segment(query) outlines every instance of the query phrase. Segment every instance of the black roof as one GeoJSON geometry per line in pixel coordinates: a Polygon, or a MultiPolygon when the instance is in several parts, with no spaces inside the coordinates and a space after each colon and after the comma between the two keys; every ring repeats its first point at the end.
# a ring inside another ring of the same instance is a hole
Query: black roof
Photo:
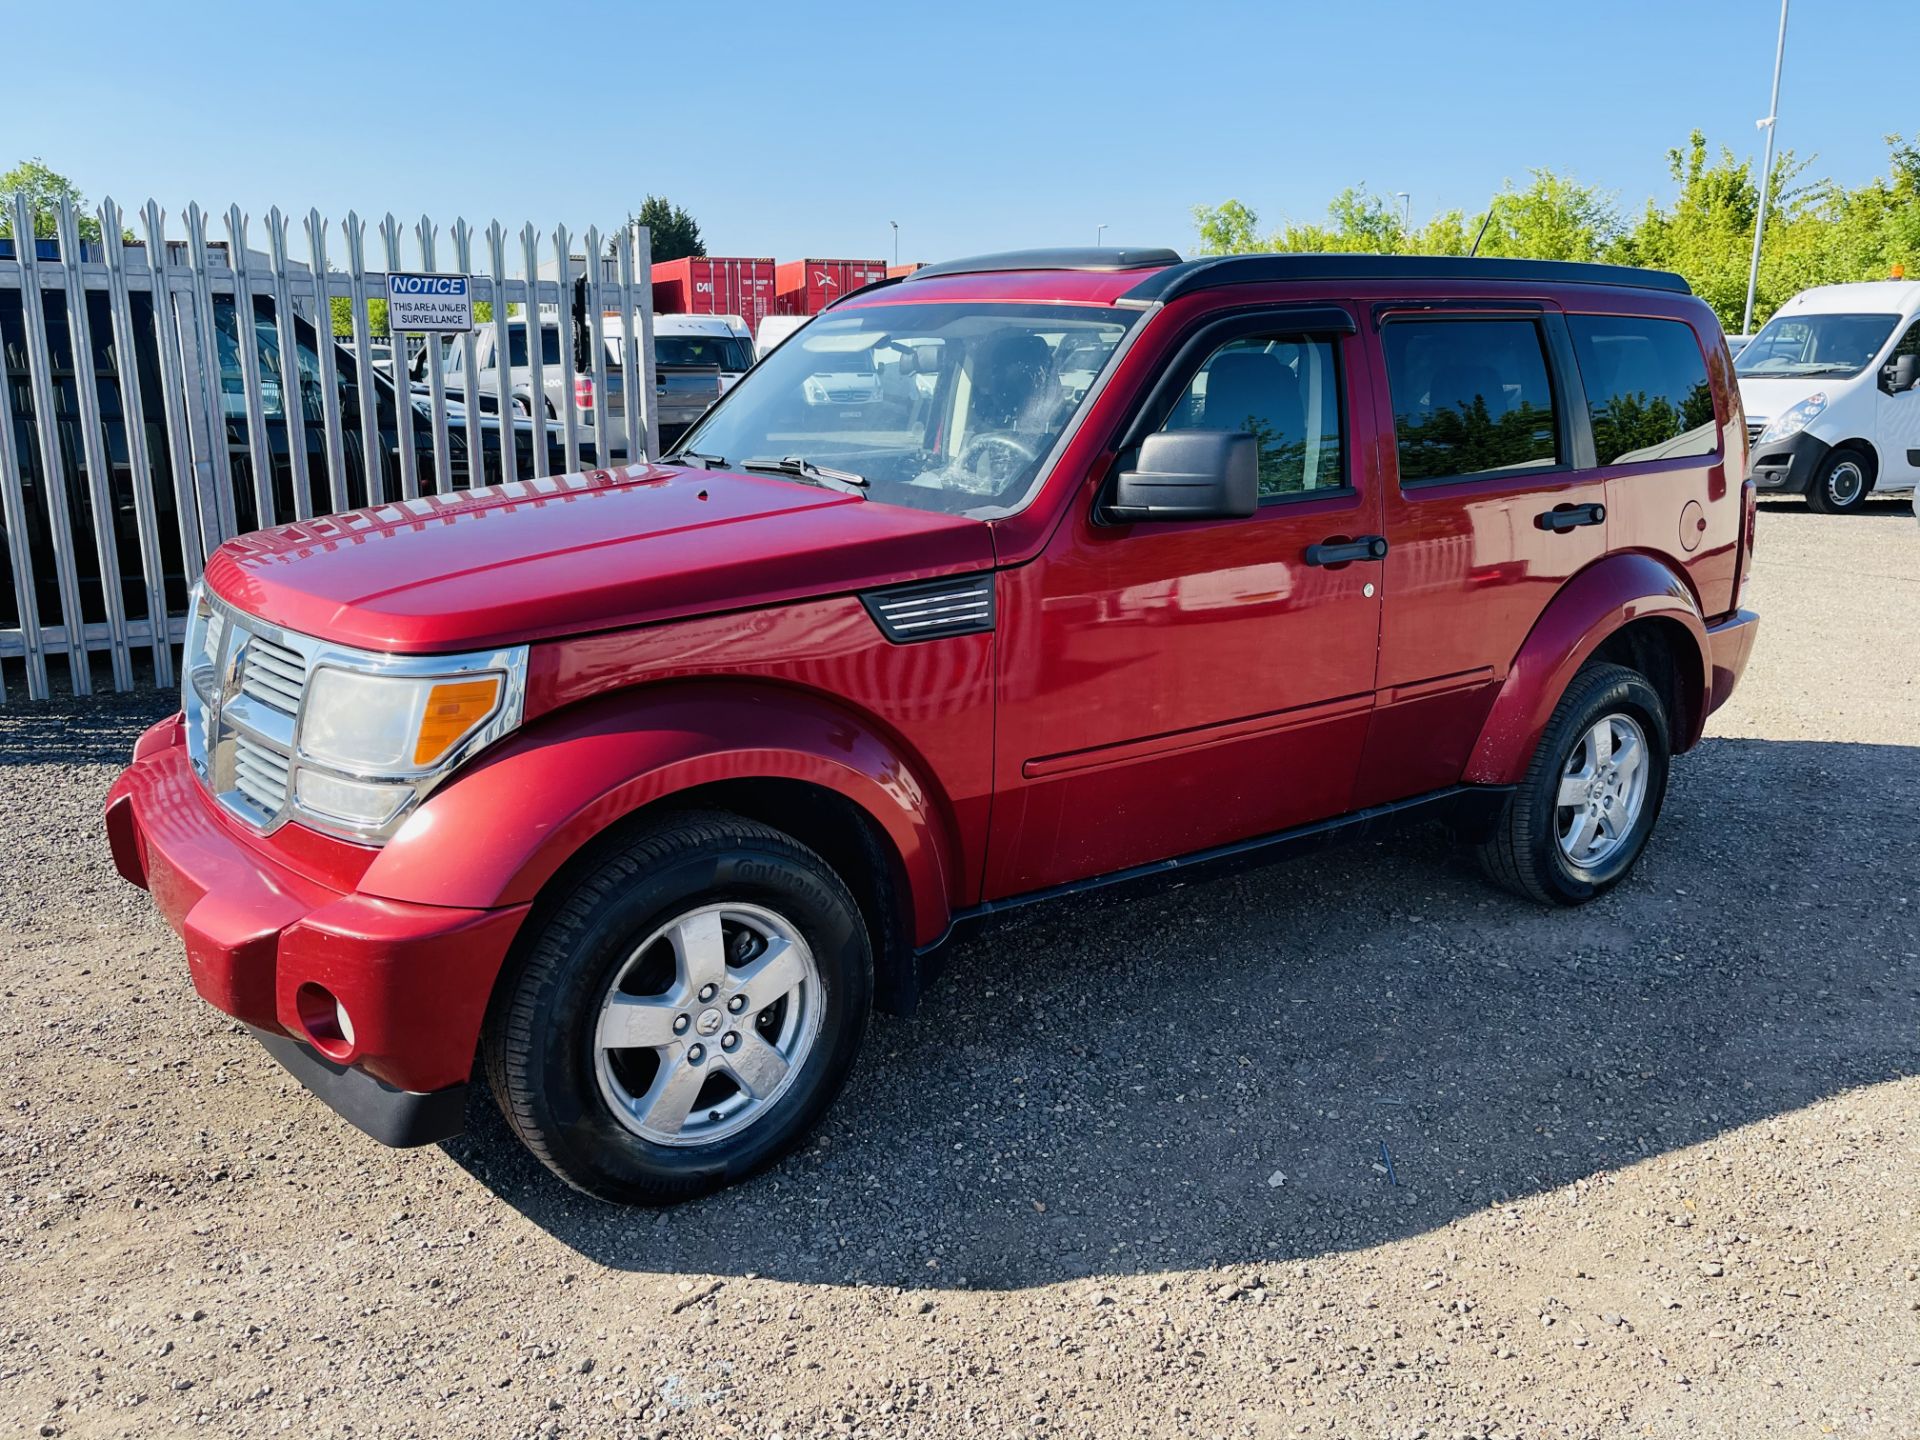
{"type": "Polygon", "coordinates": [[[1179,264],[1182,258],[1176,251],[1166,248],[1079,247],[1005,252],[942,262],[921,267],[905,278],[909,280],[962,274],[1034,270],[1075,270],[1118,271],[1152,268],[1156,269],[1179,264]]]}
{"type": "Polygon", "coordinates": [[[1170,265],[1143,279],[1123,297],[1135,301],[1166,301],[1193,291],[1230,285],[1333,280],[1454,280],[1481,284],[1492,281],[1617,286],[1692,294],[1686,279],[1672,272],[1598,263],[1495,258],[1352,254],[1259,254],[1199,258],[1170,265]]]}
{"type": "Polygon", "coordinates": [[[1600,263],[1445,256],[1346,254],[1258,254],[1205,257],[1187,260],[1168,248],[1093,248],[1089,247],[1005,252],[938,263],[917,269],[907,281],[953,275],[1025,270],[1154,271],[1125,293],[1125,299],[1137,302],[1166,301],[1196,290],[1232,285],[1335,280],[1441,280],[1618,286],[1692,294],[1686,279],[1672,272],[1600,263]]]}

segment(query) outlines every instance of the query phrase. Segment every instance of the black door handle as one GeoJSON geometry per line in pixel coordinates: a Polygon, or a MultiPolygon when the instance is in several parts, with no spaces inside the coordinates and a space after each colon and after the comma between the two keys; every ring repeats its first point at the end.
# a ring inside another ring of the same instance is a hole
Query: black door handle
{"type": "Polygon", "coordinates": [[[1562,506],[1536,516],[1535,525],[1542,530],[1562,532],[1583,526],[1597,525],[1604,522],[1606,514],[1604,505],[1594,503],[1575,506],[1562,506]]]}
{"type": "Polygon", "coordinates": [[[1317,566],[1331,566],[1366,560],[1378,560],[1386,557],[1389,547],[1385,536],[1361,536],[1351,541],[1328,541],[1306,547],[1304,557],[1307,564],[1317,566]]]}

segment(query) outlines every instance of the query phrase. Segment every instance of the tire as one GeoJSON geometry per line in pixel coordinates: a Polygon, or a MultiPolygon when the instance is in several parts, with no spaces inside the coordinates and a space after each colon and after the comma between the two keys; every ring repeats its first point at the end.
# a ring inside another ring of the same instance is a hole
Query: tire
{"type": "Polygon", "coordinates": [[[1872,458],[1860,449],[1850,446],[1839,446],[1830,452],[1808,486],[1806,497],[1809,507],[1823,514],[1852,514],[1862,510],[1872,489],[1874,467],[1872,458]]]}
{"type": "Polygon", "coordinates": [[[843,1087],[862,1042],[871,1005],[873,958],[861,911],[844,883],[817,853],[771,827],[721,813],[690,813],[663,820],[597,858],[536,916],[496,989],[481,1042],[487,1081],[510,1127],[537,1158],[569,1185],[609,1202],[656,1205],[679,1202],[729,1185],[772,1165],[800,1145],[843,1087]],[[802,977],[770,1000],[766,995],[792,975],[802,977]],[[754,999],[754,977],[770,988],[754,999]]]}
{"type": "Polygon", "coordinates": [[[1586,903],[1614,887],[1631,871],[1656,823],[1668,781],[1671,747],[1668,719],[1659,694],[1641,673],[1615,664],[1593,662],[1578,671],[1552,715],[1522,781],[1505,802],[1478,854],[1487,875],[1513,892],[1543,904],[1571,906],[1586,903]],[[1641,761],[1625,782],[1593,764],[1592,738],[1605,721],[1616,759],[1636,737],[1641,751],[1641,761]],[[1562,781],[1578,785],[1584,777],[1598,789],[1599,820],[1592,806],[1561,805],[1562,781]]]}

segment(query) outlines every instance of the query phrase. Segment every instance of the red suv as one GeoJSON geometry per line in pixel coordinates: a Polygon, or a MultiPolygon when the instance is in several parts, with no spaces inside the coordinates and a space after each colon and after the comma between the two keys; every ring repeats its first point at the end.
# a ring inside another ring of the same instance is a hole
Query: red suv
{"type": "Polygon", "coordinates": [[[910,1010],[954,927],[1025,902],[1211,862],[1269,856],[1410,814],[1447,816],[1508,888],[1551,905],[1588,901],[1626,875],[1655,825],[1670,767],[1737,683],[1757,628],[1739,602],[1754,538],[1743,419],[1718,323],[1675,275],[1580,264],[1343,256],[1179,257],[1166,250],[1020,253],[935,266],[864,290],[825,311],[745,377],[664,462],[446,494],[286,526],[229,542],[209,562],[186,641],[184,712],[147,732],[106,804],[113,857],[183,936],[194,984],[344,1116],[389,1145],[453,1135],[476,1072],[530,1149],[573,1186],[616,1201],[672,1201],[739,1179],[793,1149],[843,1085],[873,1006],[910,1010]]]}

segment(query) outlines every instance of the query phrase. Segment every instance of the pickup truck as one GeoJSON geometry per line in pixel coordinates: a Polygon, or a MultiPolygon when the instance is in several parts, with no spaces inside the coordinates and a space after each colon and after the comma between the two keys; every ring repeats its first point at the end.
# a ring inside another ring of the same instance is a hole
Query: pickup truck
{"type": "MultiPolygon", "coordinates": [[[[388,1144],[429,1143],[461,1129],[470,1077],[481,1076],[520,1141],[567,1183],[614,1202],[675,1202],[753,1174],[795,1150],[844,1085],[875,1007],[911,1014],[954,933],[1050,898],[1271,859],[1416,818],[1445,819],[1498,885],[1535,904],[1579,906],[1625,882],[1654,834],[1672,767],[1741,678],[1759,623],[1742,602],[1756,537],[1744,417],[1719,323],[1679,276],[1603,265],[1424,257],[1254,255],[1183,260],[1168,250],[1019,253],[930,266],[833,304],[748,372],[663,461],[512,483],[237,538],[209,561],[184,642],[182,712],[149,729],[106,800],[112,858],[184,938],[192,984],[345,1117],[388,1144]],[[862,355],[885,381],[857,406],[814,403],[812,381],[862,355]]],[[[1183,1009],[1209,1025],[1206,957],[1197,951],[1183,1009]]],[[[316,1175],[345,1136],[308,1135],[316,1175]]]]}
{"type": "MultiPolygon", "coordinates": [[[[723,387],[719,365],[657,365],[655,395],[662,446],[671,445],[720,397],[723,387]]],[[[542,373],[541,408],[550,420],[561,417],[567,404],[574,403],[583,426],[594,424],[593,376],[577,372],[562,359],[559,326],[548,322],[540,326],[542,373]]],[[[463,401],[470,390],[478,395],[482,412],[491,413],[499,407],[498,347],[492,325],[482,325],[474,331],[475,371],[471,378],[465,371],[464,345],[457,340],[444,343],[443,374],[448,398],[463,401]]],[[[625,385],[622,372],[623,332],[611,317],[604,323],[603,342],[607,350],[606,411],[615,439],[607,448],[608,458],[624,458],[625,385]]],[[[522,413],[532,414],[535,404],[525,319],[508,321],[508,379],[510,399],[522,413]]],[[[417,388],[425,381],[427,362],[424,349],[413,361],[410,373],[417,388]]]]}

